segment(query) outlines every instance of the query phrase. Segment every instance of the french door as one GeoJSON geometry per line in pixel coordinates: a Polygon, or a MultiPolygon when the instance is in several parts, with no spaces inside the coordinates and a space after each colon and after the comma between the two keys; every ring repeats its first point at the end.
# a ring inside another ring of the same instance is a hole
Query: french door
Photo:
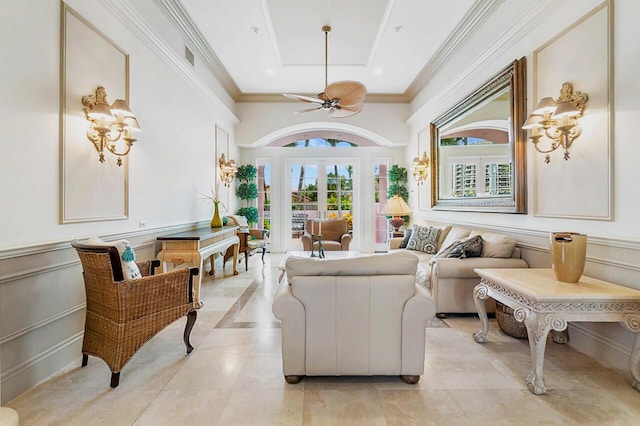
{"type": "Polygon", "coordinates": [[[288,204],[285,209],[289,215],[287,235],[291,236],[285,240],[285,250],[302,250],[300,238],[304,232],[304,225],[308,219],[346,219],[349,224],[349,230],[353,234],[355,200],[358,198],[354,188],[354,179],[357,162],[352,159],[348,160],[321,159],[306,159],[302,160],[291,160],[287,166],[289,179],[288,186],[290,194],[287,198],[288,204]]]}

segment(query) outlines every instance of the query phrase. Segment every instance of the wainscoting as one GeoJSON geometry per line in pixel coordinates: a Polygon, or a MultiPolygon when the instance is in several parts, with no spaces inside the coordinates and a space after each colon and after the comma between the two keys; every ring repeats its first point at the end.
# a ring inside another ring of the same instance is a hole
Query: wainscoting
{"type": "MultiPolygon", "coordinates": [[[[80,358],[85,316],[85,294],[80,261],[68,240],[54,243],[30,246],[0,251],[0,322],[1,400],[3,404],[33,386],[41,382],[74,360],[80,358]]],[[[135,251],[137,260],[153,259],[160,248],[155,237],[196,228],[206,223],[194,223],[185,225],[113,235],[100,235],[105,240],[128,239],[135,251]]]]}
{"type": "MultiPolygon", "coordinates": [[[[80,357],[84,319],[85,296],[79,259],[67,240],[57,243],[37,245],[0,251],[0,343],[2,400],[3,404],[33,386],[80,357]]],[[[640,289],[640,241],[588,236],[586,275],[640,289]]],[[[634,336],[617,324],[571,323],[570,328],[570,345],[615,368],[627,369],[634,336]]],[[[478,224],[460,223],[460,225],[482,228],[511,235],[517,239],[524,259],[533,267],[549,267],[548,232],[518,228],[492,227],[478,224]]],[[[160,247],[156,240],[158,236],[196,228],[205,223],[193,223],[184,225],[113,235],[100,236],[107,240],[126,239],[130,241],[139,260],[154,258],[160,247]]]]}

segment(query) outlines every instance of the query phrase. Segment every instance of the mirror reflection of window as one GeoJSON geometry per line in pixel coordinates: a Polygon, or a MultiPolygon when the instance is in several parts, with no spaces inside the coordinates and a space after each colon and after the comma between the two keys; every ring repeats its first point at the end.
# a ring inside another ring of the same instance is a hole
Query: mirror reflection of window
{"type": "Polygon", "coordinates": [[[476,164],[462,163],[453,164],[452,171],[453,174],[452,179],[452,195],[455,197],[475,197],[477,193],[476,188],[476,164]]]}
{"type": "Polygon", "coordinates": [[[511,195],[511,163],[499,163],[487,163],[485,166],[485,192],[490,195],[496,196],[511,195]]]}

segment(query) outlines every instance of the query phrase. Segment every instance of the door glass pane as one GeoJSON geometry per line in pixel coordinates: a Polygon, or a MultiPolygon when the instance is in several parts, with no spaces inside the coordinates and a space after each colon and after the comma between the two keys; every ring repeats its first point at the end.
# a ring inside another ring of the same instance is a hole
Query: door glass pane
{"type": "Polygon", "coordinates": [[[381,213],[386,204],[387,198],[387,189],[388,185],[387,170],[388,169],[387,164],[378,163],[374,165],[374,207],[375,205],[374,211],[375,237],[374,242],[376,251],[385,251],[387,247],[388,229],[388,225],[386,217],[381,213]]]}
{"type": "Polygon", "coordinates": [[[353,202],[353,166],[349,165],[332,164],[327,166],[326,171],[326,199],[326,207],[330,219],[346,219],[349,225],[349,231],[353,232],[352,200],[353,202]]]}
{"type": "Polygon", "coordinates": [[[257,225],[258,229],[265,229],[270,230],[271,217],[270,213],[271,209],[271,199],[270,194],[271,180],[270,165],[268,164],[258,164],[257,179],[256,181],[258,189],[257,205],[259,217],[258,223],[257,225]]]}
{"type": "Polygon", "coordinates": [[[291,228],[291,238],[297,240],[303,235],[306,219],[318,218],[318,169],[317,165],[302,164],[291,167],[291,215],[292,219],[291,228]]]}

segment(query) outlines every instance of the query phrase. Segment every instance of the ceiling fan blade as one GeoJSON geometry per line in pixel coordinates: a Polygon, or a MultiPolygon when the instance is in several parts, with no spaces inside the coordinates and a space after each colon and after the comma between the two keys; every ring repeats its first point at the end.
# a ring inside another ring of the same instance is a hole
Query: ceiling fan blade
{"type": "Polygon", "coordinates": [[[362,110],[362,105],[356,106],[346,107],[338,106],[330,109],[329,117],[334,118],[343,118],[348,117],[354,115],[358,113],[362,110]]]}
{"type": "Polygon", "coordinates": [[[315,108],[306,109],[304,110],[294,111],[294,114],[297,114],[309,112],[318,111],[323,109],[321,105],[315,108]]]}
{"type": "Polygon", "coordinates": [[[325,103],[322,99],[314,98],[302,95],[290,94],[284,93],[283,96],[284,96],[291,99],[298,100],[305,102],[321,104],[325,103]]]}
{"type": "Polygon", "coordinates": [[[325,89],[325,96],[329,99],[340,99],[339,104],[342,107],[355,106],[362,105],[367,93],[366,87],[362,83],[355,81],[339,81],[329,84],[325,89]]]}

